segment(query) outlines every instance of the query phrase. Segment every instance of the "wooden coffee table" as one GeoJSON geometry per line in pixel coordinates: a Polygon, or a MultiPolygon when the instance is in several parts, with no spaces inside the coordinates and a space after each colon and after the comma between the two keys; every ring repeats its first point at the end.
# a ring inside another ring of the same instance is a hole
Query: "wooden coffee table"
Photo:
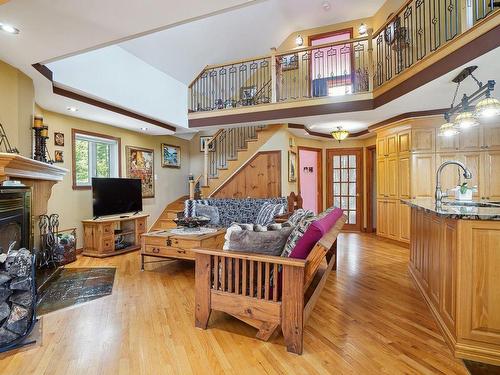
{"type": "Polygon", "coordinates": [[[184,235],[174,234],[169,229],[158,231],[150,232],[142,234],[141,251],[141,270],[144,270],[144,264],[153,262],[145,262],[143,258],[148,257],[164,258],[166,260],[178,259],[189,260],[195,260],[195,254],[192,249],[202,248],[207,249],[222,249],[224,242],[225,228],[212,233],[202,234],[193,233],[184,235]]]}

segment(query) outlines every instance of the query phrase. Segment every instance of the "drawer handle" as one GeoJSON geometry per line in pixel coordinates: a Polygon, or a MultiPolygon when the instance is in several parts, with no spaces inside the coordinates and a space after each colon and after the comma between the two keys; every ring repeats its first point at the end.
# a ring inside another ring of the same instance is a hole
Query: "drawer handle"
{"type": "Polygon", "coordinates": [[[160,251],[160,249],[158,248],[153,248],[152,252],[153,250],[153,253],[159,253],[160,251]]]}
{"type": "Polygon", "coordinates": [[[186,251],[184,250],[177,250],[177,253],[182,254],[186,254],[186,251]]]}
{"type": "Polygon", "coordinates": [[[166,246],[171,246],[172,245],[172,241],[169,239],[167,239],[166,242],[166,246]]]}

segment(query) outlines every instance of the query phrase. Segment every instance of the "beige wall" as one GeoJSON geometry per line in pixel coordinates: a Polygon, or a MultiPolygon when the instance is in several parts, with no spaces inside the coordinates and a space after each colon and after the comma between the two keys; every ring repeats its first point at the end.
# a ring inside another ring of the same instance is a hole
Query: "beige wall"
{"type": "Polygon", "coordinates": [[[386,0],[382,6],[375,14],[372,18],[372,25],[375,31],[384,24],[391,13],[395,13],[405,2],[404,0],[386,0]]]}
{"type": "Polygon", "coordinates": [[[149,227],[155,221],[168,203],[188,193],[187,177],[189,172],[189,142],[175,137],[167,136],[150,136],[103,124],[76,118],[44,110],[38,107],[36,113],[44,116],[44,121],[49,127],[49,137],[48,146],[50,155],[54,159],[54,149],[63,150],[64,154],[64,163],[58,165],[68,169],[69,173],[65,176],[63,181],[54,185],[48,207],[48,214],[56,213],[60,214],[61,229],[77,227],[78,247],[82,246],[82,232],[81,219],[92,218],[92,199],[90,190],[72,190],[72,173],[71,168],[72,164],[71,133],[72,128],[113,136],[121,138],[121,168],[122,176],[126,177],[126,160],[125,147],[129,145],[154,149],[155,198],[145,198],[143,202],[144,212],[151,215],[148,220],[149,227]],[[181,146],[181,169],[161,168],[161,143],[167,143],[181,146]],[[53,139],[54,132],[62,132],[65,137],[65,147],[55,147],[53,139]]]}
{"type": "MultiPolygon", "coordinates": [[[[31,127],[34,110],[34,89],[32,80],[17,69],[1,61],[0,62],[0,122],[4,128],[12,147],[16,147],[22,155],[30,157],[32,148],[31,135],[31,127]]],[[[0,151],[4,151],[3,146],[0,151]]]]}

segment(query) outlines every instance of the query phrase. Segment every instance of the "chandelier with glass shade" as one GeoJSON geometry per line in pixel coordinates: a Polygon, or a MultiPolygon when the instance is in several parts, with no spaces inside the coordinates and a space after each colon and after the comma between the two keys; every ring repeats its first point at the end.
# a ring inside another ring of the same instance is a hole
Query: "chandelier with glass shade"
{"type": "Polygon", "coordinates": [[[337,129],[331,132],[332,137],[340,143],[341,141],[346,139],[349,135],[349,131],[346,130],[339,126],[337,129]]]}
{"type": "Polygon", "coordinates": [[[495,84],[495,80],[489,80],[485,85],[481,82],[473,75],[473,71],[477,69],[477,66],[470,66],[461,71],[452,81],[457,84],[452,103],[449,110],[444,115],[446,122],[440,127],[438,136],[453,136],[473,127],[478,126],[481,120],[500,116],[500,101],[492,97],[491,94],[494,89],[495,84]],[[459,104],[455,105],[455,102],[460,85],[469,76],[478,84],[478,89],[470,95],[464,94],[459,104]],[[450,120],[454,117],[453,121],[450,120]]]}

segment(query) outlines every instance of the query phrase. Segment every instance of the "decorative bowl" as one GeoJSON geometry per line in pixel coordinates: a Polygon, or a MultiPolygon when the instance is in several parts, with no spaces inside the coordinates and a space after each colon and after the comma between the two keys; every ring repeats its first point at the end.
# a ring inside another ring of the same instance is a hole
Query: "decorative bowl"
{"type": "Polygon", "coordinates": [[[202,216],[198,216],[200,217],[177,218],[173,219],[173,220],[179,228],[180,227],[194,228],[202,226],[207,224],[211,221],[210,220],[209,218],[202,216]]]}

